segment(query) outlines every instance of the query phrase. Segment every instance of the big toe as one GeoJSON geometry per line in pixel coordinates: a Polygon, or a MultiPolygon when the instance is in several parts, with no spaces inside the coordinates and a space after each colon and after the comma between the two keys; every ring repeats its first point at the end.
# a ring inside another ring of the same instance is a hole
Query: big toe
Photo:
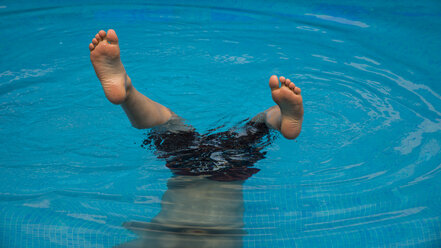
{"type": "Polygon", "coordinates": [[[117,44],[118,42],[118,38],[115,31],[113,29],[109,29],[107,33],[107,41],[113,44],[113,43],[117,44]]]}
{"type": "Polygon", "coordinates": [[[273,90],[278,89],[279,87],[279,81],[276,75],[275,75],[271,76],[271,77],[269,81],[269,85],[272,91],[273,90]]]}

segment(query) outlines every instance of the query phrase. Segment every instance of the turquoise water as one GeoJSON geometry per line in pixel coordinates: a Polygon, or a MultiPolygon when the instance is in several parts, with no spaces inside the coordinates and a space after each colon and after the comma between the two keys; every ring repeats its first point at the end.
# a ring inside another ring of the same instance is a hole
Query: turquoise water
{"type": "Polygon", "coordinates": [[[158,238],[155,246],[180,247],[185,245],[221,247],[441,247],[441,88],[440,84],[441,60],[441,4],[437,1],[402,1],[398,3],[329,1],[279,1],[270,3],[261,1],[168,1],[120,3],[113,1],[102,4],[92,1],[7,1],[0,1],[0,142],[0,247],[111,247],[133,242],[158,238]],[[162,103],[184,118],[202,133],[220,126],[215,132],[225,131],[273,105],[267,83],[272,74],[288,76],[301,88],[304,99],[305,117],[302,134],[295,142],[278,138],[265,148],[266,156],[252,166],[261,170],[243,182],[220,182],[193,177],[185,178],[174,176],[152,149],[141,147],[147,132],[132,128],[123,111],[106,100],[89,60],[88,45],[97,31],[114,28],[119,37],[123,63],[136,88],[154,100],[162,103]],[[213,225],[217,235],[207,229],[207,225],[213,225]],[[163,223],[159,230],[153,223],[163,223]]]}

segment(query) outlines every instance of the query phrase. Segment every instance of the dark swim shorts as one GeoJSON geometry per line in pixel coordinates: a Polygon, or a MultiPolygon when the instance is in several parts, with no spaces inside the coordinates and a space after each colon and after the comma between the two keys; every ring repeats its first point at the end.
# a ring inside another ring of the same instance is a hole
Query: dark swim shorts
{"type": "Polygon", "coordinates": [[[263,122],[258,122],[248,121],[243,127],[237,128],[222,132],[213,132],[202,135],[197,132],[192,128],[189,128],[178,131],[171,131],[166,128],[153,128],[147,133],[147,137],[144,141],[142,147],[154,150],[158,158],[165,159],[167,167],[171,169],[173,173],[180,175],[206,175],[208,179],[219,181],[228,181],[245,180],[260,170],[253,167],[254,163],[264,158],[267,152],[261,151],[273,141],[275,136],[263,122]]]}

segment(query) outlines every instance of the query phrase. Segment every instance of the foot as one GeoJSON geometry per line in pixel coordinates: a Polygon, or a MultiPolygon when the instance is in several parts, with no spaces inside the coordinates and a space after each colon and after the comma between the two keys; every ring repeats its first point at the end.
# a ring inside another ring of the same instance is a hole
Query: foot
{"type": "Polygon", "coordinates": [[[280,131],[284,137],[290,139],[294,139],[300,134],[303,118],[303,113],[304,113],[301,93],[301,89],[295,86],[295,84],[288,79],[283,78],[285,77],[280,77],[281,86],[279,88],[279,81],[277,76],[273,75],[270,79],[269,84],[274,102],[279,106],[281,112],[280,131]]]}
{"type": "Polygon", "coordinates": [[[106,96],[109,101],[115,104],[120,104],[124,102],[127,97],[129,89],[131,85],[129,77],[128,77],[120,59],[120,52],[117,35],[113,29],[109,29],[107,33],[102,30],[98,32],[89,45],[90,53],[90,58],[97,76],[101,83],[106,96]]]}

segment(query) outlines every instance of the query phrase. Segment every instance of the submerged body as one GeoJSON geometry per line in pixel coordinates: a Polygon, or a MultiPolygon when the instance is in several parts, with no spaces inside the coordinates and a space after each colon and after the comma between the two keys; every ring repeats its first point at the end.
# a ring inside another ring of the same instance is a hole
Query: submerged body
{"type": "Polygon", "coordinates": [[[243,246],[243,236],[247,234],[244,228],[243,217],[244,213],[243,182],[260,170],[252,166],[266,155],[262,149],[271,143],[274,137],[273,133],[263,122],[249,121],[242,127],[233,128],[227,131],[201,134],[185,125],[179,117],[174,116],[166,123],[150,130],[142,146],[146,148],[152,148],[158,157],[166,161],[166,166],[172,170],[174,174],[167,182],[167,189],[162,198],[160,212],[148,222],[138,221],[125,222],[123,226],[138,235],[138,239],[116,246],[121,248],[162,247],[206,247],[214,248],[233,247],[238,248],[243,246]]]}
{"type": "Polygon", "coordinates": [[[163,247],[216,248],[234,247],[238,248],[243,246],[243,237],[246,233],[243,220],[244,212],[243,181],[231,181],[227,182],[211,180],[203,176],[187,176],[175,175],[168,180],[167,189],[162,198],[160,212],[148,222],[134,221],[125,222],[123,226],[138,235],[138,239],[116,246],[120,248],[139,248],[152,247],[159,248],[163,247]]]}

